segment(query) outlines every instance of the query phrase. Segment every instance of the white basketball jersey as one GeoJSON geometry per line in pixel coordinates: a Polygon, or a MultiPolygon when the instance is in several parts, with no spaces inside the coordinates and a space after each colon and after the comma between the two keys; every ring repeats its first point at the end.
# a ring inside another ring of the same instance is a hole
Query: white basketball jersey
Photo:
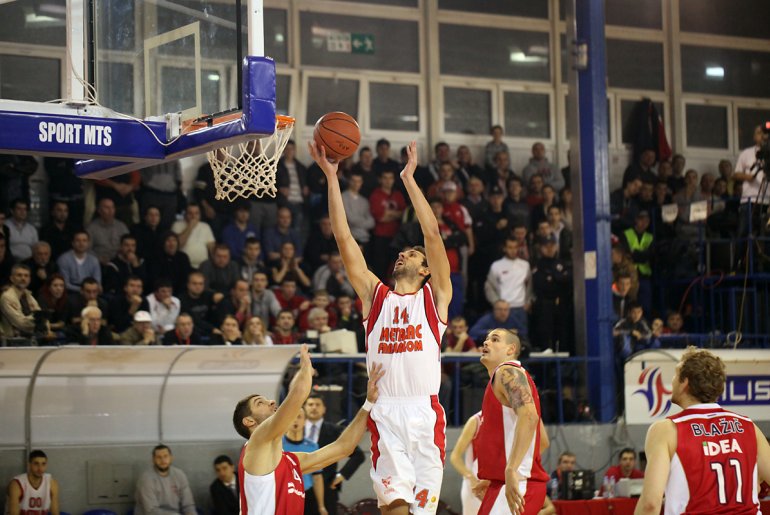
{"type": "Polygon", "coordinates": [[[369,315],[363,322],[366,332],[367,364],[369,368],[375,363],[382,363],[385,374],[378,384],[380,397],[410,397],[438,395],[441,380],[440,343],[447,326],[445,322],[440,320],[434,301],[432,289],[428,283],[415,293],[403,295],[396,293],[383,284],[377,283],[369,315]]]}
{"type": "Polygon", "coordinates": [[[50,509],[51,501],[51,495],[50,491],[51,483],[51,474],[45,473],[39,486],[36,490],[30,483],[26,473],[14,477],[13,480],[18,483],[22,491],[20,502],[20,515],[46,515],[50,509]]]}

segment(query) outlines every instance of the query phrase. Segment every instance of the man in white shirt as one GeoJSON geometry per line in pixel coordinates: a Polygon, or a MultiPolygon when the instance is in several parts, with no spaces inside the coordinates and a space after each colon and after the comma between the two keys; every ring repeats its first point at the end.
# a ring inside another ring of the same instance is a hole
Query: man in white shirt
{"type": "Polygon", "coordinates": [[[36,228],[27,222],[29,206],[26,200],[20,198],[14,200],[11,205],[11,211],[12,217],[4,223],[8,227],[10,239],[10,250],[12,255],[19,260],[23,260],[32,256],[32,248],[38,241],[38,233],[36,228]]]}
{"type": "Polygon", "coordinates": [[[180,313],[181,307],[181,303],[179,299],[172,295],[172,286],[170,281],[166,279],[160,279],[156,284],[154,292],[146,297],[154,330],[160,335],[175,328],[176,320],[180,313]]]}
{"type": "Polygon", "coordinates": [[[200,264],[207,260],[210,252],[212,252],[216,241],[210,226],[205,222],[201,220],[201,210],[199,205],[194,203],[189,203],[185,211],[185,215],[184,220],[175,221],[172,227],[172,231],[178,235],[181,250],[187,254],[193,268],[198,268],[200,264]]]}
{"type": "MultiPolygon", "coordinates": [[[[766,194],[763,198],[759,199],[760,187],[765,178],[765,172],[754,168],[756,163],[756,154],[762,144],[768,137],[764,132],[762,126],[758,124],[755,128],[753,137],[755,145],[742,151],[737,161],[733,178],[742,182],[739,216],[739,238],[747,237],[749,230],[749,218],[752,204],[762,204],[758,211],[762,212],[766,211],[770,200],[766,194]]],[[[758,229],[758,218],[752,221],[754,231],[758,229]]]]}
{"type": "Polygon", "coordinates": [[[342,193],[342,199],[344,207],[348,217],[351,233],[356,241],[361,245],[365,245],[370,240],[370,231],[375,227],[375,221],[371,213],[369,202],[360,192],[364,182],[362,175],[353,173],[350,177],[348,184],[348,189],[342,193]]]}
{"type": "Polygon", "coordinates": [[[526,337],[528,325],[527,319],[531,306],[532,286],[530,265],[527,261],[518,257],[518,250],[519,242],[513,236],[509,236],[504,243],[504,257],[494,262],[490,268],[484,288],[486,297],[489,303],[494,305],[497,300],[504,300],[509,304],[511,314],[516,320],[520,335],[526,337]]]}

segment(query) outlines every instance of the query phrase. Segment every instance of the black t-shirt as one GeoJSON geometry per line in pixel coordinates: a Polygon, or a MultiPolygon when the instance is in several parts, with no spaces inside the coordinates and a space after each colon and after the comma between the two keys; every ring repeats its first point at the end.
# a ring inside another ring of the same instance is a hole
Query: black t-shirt
{"type": "Polygon", "coordinates": [[[204,335],[210,334],[213,328],[215,306],[213,300],[213,292],[206,290],[197,298],[192,298],[187,291],[178,296],[182,307],[180,312],[189,314],[193,319],[194,326],[197,332],[204,335]]]}

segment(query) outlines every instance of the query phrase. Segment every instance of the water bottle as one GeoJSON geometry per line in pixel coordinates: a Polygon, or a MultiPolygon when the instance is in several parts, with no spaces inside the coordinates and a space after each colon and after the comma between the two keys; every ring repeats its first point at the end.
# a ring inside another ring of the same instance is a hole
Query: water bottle
{"type": "Polygon", "coordinates": [[[559,483],[557,478],[552,478],[549,482],[549,491],[551,500],[556,500],[558,499],[559,489],[559,483]]]}
{"type": "Polygon", "coordinates": [[[602,497],[605,498],[609,498],[609,489],[610,483],[609,478],[608,476],[604,476],[602,484],[602,497]]]}
{"type": "Polygon", "coordinates": [[[610,476],[609,487],[609,493],[608,497],[612,498],[613,497],[615,496],[615,487],[616,481],[614,476],[612,476],[611,478],[610,476]]]}

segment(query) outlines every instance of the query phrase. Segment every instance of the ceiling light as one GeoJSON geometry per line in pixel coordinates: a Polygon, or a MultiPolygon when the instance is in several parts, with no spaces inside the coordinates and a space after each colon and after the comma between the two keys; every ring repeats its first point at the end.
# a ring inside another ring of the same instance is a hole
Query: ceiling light
{"type": "Polygon", "coordinates": [[[720,66],[710,66],[706,68],[706,76],[714,78],[723,78],[725,74],[724,68],[720,66]]]}

